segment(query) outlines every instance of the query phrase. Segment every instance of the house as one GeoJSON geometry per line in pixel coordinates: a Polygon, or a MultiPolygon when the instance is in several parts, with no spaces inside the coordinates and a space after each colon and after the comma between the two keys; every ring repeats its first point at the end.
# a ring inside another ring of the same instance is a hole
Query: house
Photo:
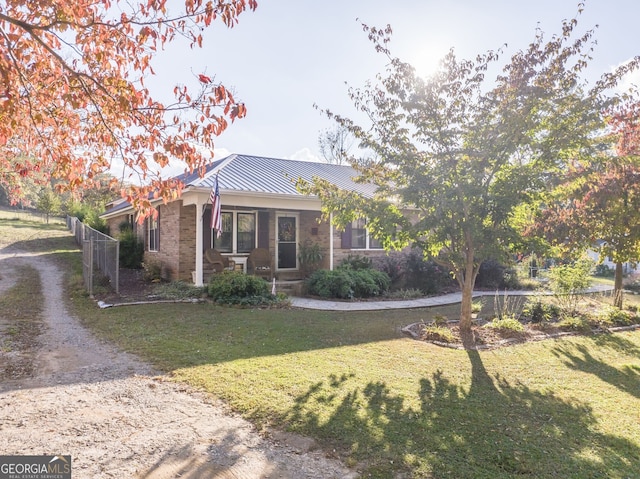
{"type": "MultiPolygon", "coordinates": [[[[603,240],[597,240],[592,247],[587,250],[587,256],[596,264],[601,264],[607,267],[611,270],[615,270],[616,266],[611,257],[602,255],[602,250],[607,244],[607,242],[603,240]]],[[[625,262],[622,266],[624,275],[632,274],[637,272],[640,265],[634,262],[625,262]]]]}
{"type": "Polygon", "coordinates": [[[373,185],[357,184],[353,180],[357,173],[349,166],[336,165],[234,154],[210,164],[204,176],[186,174],[179,177],[185,185],[181,198],[164,205],[160,199],[157,205],[158,215],[157,219],[147,219],[144,225],[136,225],[133,208],[125,201],[114,202],[102,216],[114,233],[124,221],[131,224],[145,244],[145,261],[161,263],[164,277],[173,280],[193,281],[197,286],[206,282],[204,252],[211,247],[235,262],[235,267],[246,269],[247,259],[253,248],[267,248],[271,255],[271,269],[278,280],[295,280],[304,277],[298,257],[300,244],[318,244],[323,254],[322,268],[331,269],[349,254],[372,256],[385,254],[379,243],[367,233],[365,219],[355,221],[343,231],[337,231],[329,222],[321,221],[321,204],[319,198],[298,193],[294,181],[300,178],[310,181],[315,176],[324,178],[343,189],[358,191],[365,195],[373,195],[373,185]],[[211,227],[211,212],[210,195],[217,175],[221,201],[222,233],[219,238],[211,227]]]}

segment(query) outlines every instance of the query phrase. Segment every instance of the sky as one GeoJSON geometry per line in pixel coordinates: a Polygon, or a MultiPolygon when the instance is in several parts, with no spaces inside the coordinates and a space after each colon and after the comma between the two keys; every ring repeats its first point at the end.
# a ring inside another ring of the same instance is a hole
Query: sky
{"type": "MultiPolygon", "coordinates": [[[[427,76],[435,70],[440,60],[452,47],[458,58],[473,59],[478,54],[504,47],[504,58],[526,47],[534,39],[538,26],[548,37],[560,31],[562,20],[576,17],[579,0],[258,0],[258,10],[242,13],[235,28],[229,29],[219,22],[204,33],[204,48],[191,50],[176,44],[161,54],[154,65],[157,75],[149,84],[172,91],[175,84],[193,81],[197,73],[204,73],[234,90],[236,99],[244,102],[248,110],[247,117],[236,121],[217,139],[214,159],[220,159],[231,153],[312,161],[323,161],[318,144],[319,133],[334,126],[314,105],[351,117],[356,114],[348,97],[348,87],[360,88],[384,71],[388,60],[375,52],[360,24],[381,27],[391,24],[393,32],[390,48],[393,55],[413,65],[421,75],[427,76]]],[[[587,0],[584,11],[579,17],[579,32],[596,27],[595,38],[597,42],[588,73],[594,79],[640,53],[640,2],[636,0],[587,0]]],[[[174,164],[166,173],[182,173],[182,167],[174,164]]]]}

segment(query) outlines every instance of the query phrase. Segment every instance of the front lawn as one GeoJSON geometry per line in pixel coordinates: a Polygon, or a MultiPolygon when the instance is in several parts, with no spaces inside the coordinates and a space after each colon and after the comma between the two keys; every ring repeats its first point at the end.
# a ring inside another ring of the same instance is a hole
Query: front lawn
{"type": "Polygon", "coordinates": [[[412,477],[462,478],[555,477],[572,478],[631,477],[637,474],[640,452],[640,331],[537,342],[483,352],[447,349],[402,337],[400,326],[449,311],[419,310],[349,313],[284,310],[246,310],[208,305],[162,305],[82,310],[87,324],[125,349],[137,353],[172,374],[173,378],[203,389],[220,398],[260,426],[275,426],[317,438],[327,451],[336,451],[347,463],[367,473],[363,477],[392,477],[395,472],[406,471],[412,477]]]}

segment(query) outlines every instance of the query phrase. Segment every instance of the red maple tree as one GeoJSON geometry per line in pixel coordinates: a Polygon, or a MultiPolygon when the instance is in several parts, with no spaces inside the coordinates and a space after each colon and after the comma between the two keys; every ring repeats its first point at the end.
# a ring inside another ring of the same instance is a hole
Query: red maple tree
{"type": "Polygon", "coordinates": [[[614,284],[614,306],[621,308],[623,301],[623,263],[640,261],[640,118],[640,101],[626,101],[609,110],[607,125],[611,128],[604,140],[613,146],[597,156],[577,159],[569,168],[566,175],[555,191],[555,195],[542,213],[533,232],[543,233],[551,243],[568,250],[578,250],[600,244],[600,259],[609,258],[615,263],[614,284]]]}
{"type": "Polygon", "coordinates": [[[116,0],[3,0],[0,4],[0,182],[14,199],[20,196],[21,178],[35,176],[47,180],[52,177],[63,179],[59,184],[66,189],[90,188],[98,174],[109,170],[114,161],[122,162],[143,180],[143,186],[120,185],[121,193],[143,215],[153,214],[150,198],[172,199],[181,193],[181,185],[150,169],[151,159],[162,168],[173,158],[184,161],[186,171],[202,170],[213,156],[214,140],[231,122],[246,115],[246,106],[236,101],[229,90],[205,74],[197,75],[197,89],[192,91],[186,86],[176,86],[172,103],[160,102],[145,85],[145,79],[154,74],[152,62],[158,51],[178,38],[188,38],[191,48],[203,46],[202,30],[217,20],[230,27],[235,25],[241,12],[257,8],[256,0],[185,0],[182,10],[172,14],[167,0],[151,0],[138,4],[116,0]]]}

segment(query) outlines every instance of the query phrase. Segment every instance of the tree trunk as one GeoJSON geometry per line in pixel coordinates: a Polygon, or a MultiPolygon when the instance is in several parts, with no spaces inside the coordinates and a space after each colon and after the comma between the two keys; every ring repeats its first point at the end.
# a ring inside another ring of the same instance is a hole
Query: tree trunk
{"type": "Polygon", "coordinates": [[[622,310],[623,304],[623,265],[621,262],[617,262],[615,266],[614,287],[614,299],[613,306],[622,310]]]}
{"type": "Polygon", "coordinates": [[[465,273],[465,280],[462,286],[462,292],[461,309],[459,326],[461,331],[465,331],[467,332],[471,331],[472,319],[472,305],[473,283],[470,279],[474,276],[470,270],[465,273]]]}
{"type": "Polygon", "coordinates": [[[459,325],[461,333],[470,333],[472,324],[472,299],[473,291],[477,269],[474,266],[474,251],[470,244],[470,240],[468,244],[465,261],[466,264],[464,272],[464,281],[460,284],[462,291],[460,321],[459,325]]]}

